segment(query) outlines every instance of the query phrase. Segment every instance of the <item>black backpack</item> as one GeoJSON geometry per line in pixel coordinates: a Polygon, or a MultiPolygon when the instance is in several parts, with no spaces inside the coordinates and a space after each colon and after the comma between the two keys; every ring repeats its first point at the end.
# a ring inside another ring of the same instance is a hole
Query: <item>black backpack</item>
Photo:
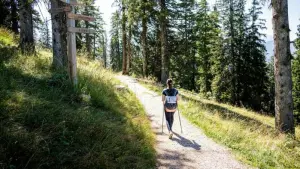
{"type": "Polygon", "coordinates": [[[170,110],[176,110],[177,108],[177,99],[176,95],[177,91],[176,89],[168,89],[164,92],[166,92],[166,96],[165,107],[166,108],[170,110]]]}

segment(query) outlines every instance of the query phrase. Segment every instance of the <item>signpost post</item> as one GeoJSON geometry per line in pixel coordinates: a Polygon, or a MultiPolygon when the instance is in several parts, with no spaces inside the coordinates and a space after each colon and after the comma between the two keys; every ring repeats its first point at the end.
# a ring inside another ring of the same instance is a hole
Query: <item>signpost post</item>
{"type": "Polygon", "coordinates": [[[68,37],[67,35],[68,57],[68,68],[69,76],[74,86],[78,84],[77,73],[76,49],[76,38],[75,33],[95,33],[95,30],[84,28],[76,28],[75,25],[75,20],[95,21],[95,18],[89,16],[77,14],[74,14],[75,11],[73,6],[84,6],[81,4],[77,3],[77,0],[59,0],[61,1],[68,4],[69,6],[64,7],[60,8],[50,9],[49,12],[52,13],[66,12],[67,17],[68,37]]]}
{"type": "MultiPolygon", "coordinates": [[[[76,41],[75,32],[69,32],[68,30],[68,37],[67,41],[68,51],[68,60],[69,76],[73,84],[73,85],[77,85],[78,81],[77,80],[77,69],[76,52],[76,41]]],[[[69,19],[68,17],[67,22],[68,27],[75,27],[75,20],[73,19],[69,19]]],[[[73,7],[70,8],[72,8],[72,12],[75,12],[73,7]]]]}

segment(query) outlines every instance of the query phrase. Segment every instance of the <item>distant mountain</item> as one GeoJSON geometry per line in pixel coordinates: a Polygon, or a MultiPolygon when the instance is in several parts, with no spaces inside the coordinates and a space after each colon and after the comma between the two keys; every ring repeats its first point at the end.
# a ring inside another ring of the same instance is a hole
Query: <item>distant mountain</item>
{"type": "MultiPolygon", "coordinates": [[[[266,58],[267,62],[269,62],[271,58],[272,55],[273,57],[274,53],[274,41],[272,40],[269,41],[268,40],[265,44],[267,52],[266,53],[266,58]]],[[[291,49],[291,53],[293,54],[296,50],[294,45],[292,43],[290,47],[291,49]]]]}

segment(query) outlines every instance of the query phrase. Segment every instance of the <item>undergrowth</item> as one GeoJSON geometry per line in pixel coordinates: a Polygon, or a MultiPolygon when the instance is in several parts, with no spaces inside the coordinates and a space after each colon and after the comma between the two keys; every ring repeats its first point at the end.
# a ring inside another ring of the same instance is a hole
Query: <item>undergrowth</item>
{"type": "MultiPolygon", "coordinates": [[[[179,107],[184,116],[203,130],[205,134],[220,143],[229,147],[239,160],[247,164],[260,168],[300,168],[300,129],[298,125],[296,128],[296,137],[292,138],[287,135],[280,134],[275,129],[275,119],[269,116],[265,116],[255,112],[225,104],[215,102],[215,101],[203,99],[190,92],[179,90],[182,99],[179,103],[179,107]]],[[[162,86],[142,80],[139,81],[148,88],[159,93],[162,91],[162,86]]]]}
{"type": "Polygon", "coordinates": [[[116,91],[114,87],[119,82],[114,79],[112,73],[101,68],[100,62],[89,60],[83,57],[78,57],[79,77],[79,85],[74,89],[70,83],[66,72],[51,69],[52,53],[42,51],[36,56],[22,56],[18,54],[0,58],[0,168],[25,168],[29,169],[40,168],[136,168],[155,168],[154,135],[151,131],[144,109],[133,94],[127,90],[116,91]]]}
{"type": "Polygon", "coordinates": [[[5,28],[0,27],[0,47],[15,46],[17,46],[17,39],[12,32],[12,31],[9,30],[5,28]]]}

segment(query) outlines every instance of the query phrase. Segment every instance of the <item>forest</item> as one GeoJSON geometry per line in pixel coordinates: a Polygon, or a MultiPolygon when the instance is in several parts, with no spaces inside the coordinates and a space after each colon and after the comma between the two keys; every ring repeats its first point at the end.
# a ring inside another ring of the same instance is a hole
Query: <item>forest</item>
{"type": "MultiPolygon", "coordinates": [[[[116,2],[120,8],[113,15],[111,20],[112,30],[110,30],[110,63],[113,70],[142,77],[153,78],[157,81],[164,83],[167,77],[174,79],[177,87],[197,92],[202,97],[251,109],[264,114],[275,115],[275,109],[274,105],[275,99],[274,55],[269,63],[266,59],[265,36],[262,32],[266,27],[265,20],[261,18],[263,5],[267,5],[271,3],[257,0],[251,0],[251,8],[246,10],[246,0],[218,0],[214,6],[210,7],[207,0],[196,1],[192,0],[175,0],[154,2],[145,0],[141,1],[133,0],[116,2]]],[[[300,123],[299,80],[299,70],[300,26],[298,26],[298,38],[291,42],[295,45],[297,52],[289,55],[292,59],[292,66],[294,110],[295,122],[300,123]]]]}
{"type": "MultiPolygon", "coordinates": [[[[95,1],[84,0],[84,7],[75,7],[75,13],[95,16],[96,22],[75,21],[76,27],[91,28],[96,30],[96,34],[76,34],[76,48],[80,51],[87,52],[90,57],[103,59],[104,66],[113,70],[136,76],[155,79],[156,81],[164,83],[168,77],[174,78],[177,87],[197,92],[202,97],[251,109],[264,114],[275,115],[275,95],[274,56],[270,62],[266,61],[265,35],[261,32],[266,28],[264,19],[261,19],[262,7],[271,3],[267,1],[263,3],[257,0],[251,0],[251,7],[246,9],[246,0],[218,0],[212,8],[206,0],[195,1],[191,0],[152,1],[146,0],[130,0],[115,1],[112,5],[118,9],[112,14],[111,23],[111,29],[108,36],[103,28],[104,22],[98,7],[94,5],[95,1]]],[[[55,0],[47,1],[5,0],[0,3],[2,14],[0,20],[0,25],[10,29],[15,33],[20,35],[20,45],[23,52],[34,52],[35,47],[53,48],[53,66],[59,68],[67,65],[66,36],[66,18],[64,13],[51,13],[51,18],[44,18],[41,14],[41,4],[54,8],[66,6],[63,2],[55,0]],[[49,24],[52,24],[52,35],[50,35],[49,24]]],[[[300,123],[300,90],[299,55],[300,39],[291,40],[298,52],[291,54],[292,61],[293,101],[295,122],[300,123]]],[[[300,26],[298,32],[298,38],[300,32],[300,26]]]]}
{"type": "MultiPolygon", "coordinates": [[[[166,85],[167,79],[172,78],[182,98],[178,107],[182,112],[182,116],[201,129],[201,137],[198,130],[193,133],[197,138],[208,137],[232,151],[236,159],[244,164],[260,168],[300,168],[299,160],[300,88],[300,19],[297,28],[296,39],[290,39],[289,17],[300,17],[288,15],[288,0],[218,0],[212,5],[209,0],[114,0],[111,6],[113,10],[109,23],[105,22],[104,15],[100,9],[103,0],[66,0],[0,0],[0,168],[153,168],[158,165],[157,161],[169,152],[157,155],[157,144],[164,143],[175,144],[184,151],[189,152],[193,145],[197,147],[194,152],[201,153],[201,146],[208,145],[190,141],[187,134],[176,135],[175,140],[157,141],[164,135],[151,126],[154,121],[145,104],[150,104],[153,111],[159,108],[155,101],[140,99],[127,83],[137,80],[134,85],[145,82],[144,87],[155,92],[152,98],[161,101],[161,91],[166,85]],[[263,9],[267,5],[272,12],[274,56],[267,60],[266,39],[266,24],[267,20],[263,19],[263,9]],[[291,46],[295,47],[295,52],[291,53],[291,46]],[[69,28],[78,28],[76,33],[69,28]]],[[[214,154],[210,154],[212,160],[210,168],[218,162],[214,158],[214,154]]],[[[186,157],[177,154],[177,163],[186,157]]],[[[217,156],[226,154],[213,150],[209,153],[216,152],[217,156]]],[[[161,120],[161,111],[155,115],[161,120]]]]}
{"type": "MultiPolygon", "coordinates": [[[[263,114],[275,115],[275,97],[274,56],[269,63],[266,59],[265,35],[261,32],[266,29],[265,20],[261,18],[263,4],[273,6],[270,1],[251,0],[251,7],[246,9],[246,0],[217,0],[213,7],[209,5],[207,0],[196,1],[192,0],[171,0],[167,1],[133,0],[117,0],[112,4],[117,10],[112,14],[111,23],[111,29],[108,36],[104,27],[104,20],[98,7],[94,5],[96,1],[87,0],[83,1],[84,7],[75,7],[75,12],[96,17],[96,22],[75,21],[75,27],[92,28],[97,32],[93,34],[76,34],[76,47],[78,51],[86,52],[92,59],[100,58],[103,62],[105,67],[130,75],[147,78],[151,78],[164,83],[169,76],[176,82],[176,87],[196,92],[202,97],[254,110],[263,114]]],[[[35,49],[39,47],[53,49],[53,67],[62,68],[67,66],[67,31],[65,13],[51,12],[49,8],[65,7],[66,3],[55,0],[48,1],[2,0],[0,6],[2,13],[0,20],[0,25],[7,28],[20,35],[20,46],[23,53],[34,53],[35,49]],[[44,18],[40,8],[42,4],[47,5],[52,18],[44,18]],[[50,36],[49,24],[53,27],[50,36]]],[[[298,38],[289,42],[295,45],[297,51],[291,55],[289,45],[287,48],[292,65],[291,71],[292,75],[292,87],[294,118],[296,123],[300,123],[300,70],[299,66],[300,26],[298,26],[298,38]]]]}

